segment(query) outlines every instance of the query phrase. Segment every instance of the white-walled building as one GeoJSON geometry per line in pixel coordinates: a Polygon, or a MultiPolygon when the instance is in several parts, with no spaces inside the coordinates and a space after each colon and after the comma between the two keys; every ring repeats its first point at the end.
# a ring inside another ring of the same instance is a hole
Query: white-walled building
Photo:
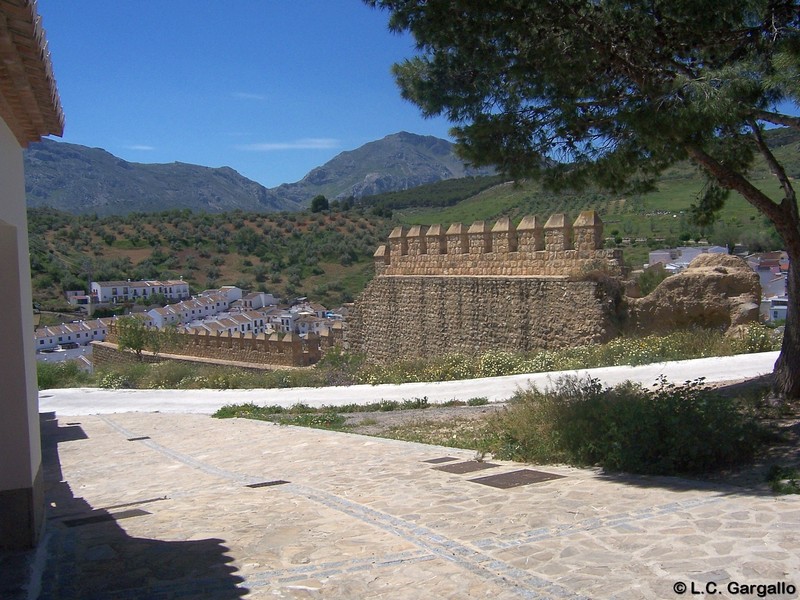
{"type": "Polygon", "coordinates": [[[226,297],[228,306],[229,306],[234,302],[243,298],[243,290],[235,286],[223,286],[217,289],[211,289],[205,290],[198,295],[203,296],[223,294],[226,297]]]}
{"type": "Polygon", "coordinates": [[[174,280],[158,281],[154,280],[142,281],[129,281],[108,281],[91,283],[91,296],[96,299],[96,303],[109,303],[113,304],[127,302],[135,302],[141,299],[149,299],[156,295],[164,295],[168,301],[178,301],[190,298],[189,284],[181,280],[174,280]]]}
{"type": "Polygon", "coordinates": [[[673,274],[683,270],[698,256],[702,254],[728,254],[728,248],[720,246],[686,246],[674,248],[656,250],[649,252],[648,265],[652,266],[659,263],[663,264],[666,270],[673,274]]]}
{"type": "Polygon", "coordinates": [[[234,301],[231,305],[231,308],[240,308],[246,310],[256,310],[261,308],[275,306],[280,303],[280,298],[274,297],[271,293],[261,292],[252,292],[245,295],[239,300],[234,301]]]}
{"type": "Polygon", "coordinates": [[[34,336],[35,351],[52,350],[63,344],[77,343],[79,345],[86,345],[93,341],[104,341],[108,332],[108,326],[112,319],[97,319],[88,321],[41,327],[35,331],[34,336]]]}
{"type": "Polygon", "coordinates": [[[306,335],[310,333],[317,335],[319,335],[322,330],[328,328],[330,324],[327,319],[305,314],[296,319],[294,330],[300,335],[306,335]]]}
{"type": "Polygon", "coordinates": [[[147,313],[153,320],[155,326],[161,329],[169,325],[183,325],[193,321],[205,319],[226,311],[230,308],[228,298],[225,294],[218,292],[208,292],[208,295],[201,295],[178,303],[152,309],[147,313]]]}
{"type": "Polygon", "coordinates": [[[770,322],[777,321],[785,321],[787,317],[789,297],[784,295],[782,296],[776,296],[769,298],[762,298],[760,309],[760,316],[762,320],[770,322]]]}
{"type": "Polygon", "coordinates": [[[762,288],[762,297],[767,298],[775,296],[784,296],[788,293],[787,282],[789,264],[788,253],[781,251],[769,252],[752,254],[746,258],[747,262],[759,276],[760,281],[762,288]]]}
{"type": "MultiPolygon", "coordinates": [[[[3,291],[3,317],[0,321],[0,377],[3,387],[0,397],[0,522],[0,550],[23,550],[36,545],[44,520],[44,483],[34,342],[28,230],[23,155],[22,149],[48,135],[63,135],[64,119],[42,24],[32,0],[4,0],[0,6],[0,154],[0,287],[3,291]]],[[[23,561],[16,566],[4,565],[10,570],[28,568],[23,561]]]]}

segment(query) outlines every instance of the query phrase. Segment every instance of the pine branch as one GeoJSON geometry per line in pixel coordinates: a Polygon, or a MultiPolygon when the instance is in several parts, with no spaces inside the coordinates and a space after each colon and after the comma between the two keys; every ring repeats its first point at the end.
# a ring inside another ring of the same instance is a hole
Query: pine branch
{"type": "Polygon", "coordinates": [[[795,219],[797,215],[797,206],[796,195],[790,180],[783,167],[771,151],[764,140],[761,129],[754,118],[749,121],[757,147],[765,159],[770,169],[780,183],[784,191],[785,198],[785,202],[789,210],[793,211],[795,219]]]}
{"type": "Polygon", "coordinates": [[[752,114],[755,119],[768,122],[773,124],[785,126],[800,130],[800,117],[796,117],[770,111],[756,110],[752,114]]]}
{"type": "Polygon", "coordinates": [[[731,169],[718,161],[699,147],[692,144],[686,144],[686,149],[690,157],[715,179],[723,187],[738,192],[751,204],[770,219],[778,228],[783,220],[783,213],[779,205],[774,202],[757,188],[740,173],[731,169]]]}

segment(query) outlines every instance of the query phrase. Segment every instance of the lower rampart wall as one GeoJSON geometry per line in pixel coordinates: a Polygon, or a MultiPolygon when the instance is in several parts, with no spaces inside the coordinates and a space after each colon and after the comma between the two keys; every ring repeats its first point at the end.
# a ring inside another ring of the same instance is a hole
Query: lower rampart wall
{"type": "Polygon", "coordinates": [[[591,281],[573,281],[563,278],[510,277],[448,277],[378,276],[372,280],[357,301],[349,321],[348,339],[351,350],[364,352],[370,362],[385,362],[402,357],[427,357],[449,353],[475,354],[493,350],[530,351],[578,346],[591,343],[603,343],[618,335],[616,320],[618,306],[602,284],[591,281]]]}
{"type": "MultiPolygon", "coordinates": [[[[341,328],[337,327],[319,336],[311,334],[303,338],[294,334],[280,334],[264,335],[240,334],[176,333],[172,334],[172,347],[165,348],[164,352],[179,356],[195,357],[213,360],[222,360],[256,364],[291,366],[301,367],[316,364],[327,350],[342,343],[343,333],[341,328]]],[[[117,326],[111,323],[106,340],[116,345],[119,341],[119,334],[117,326]]]]}
{"type": "Polygon", "coordinates": [[[117,344],[109,342],[102,342],[94,341],[92,345],[92,360],[95,370],[110,369],[141,363],[155,364],[163,362],[178,362],[196,366],[199,365],[226,366],[248,371],[259,372],[281,369],[293,369],[304,368],[284,365],[244,362],[233,360],[224,360],[219,357],[209,358],[179,354],[160,353],[156,355],[147,351],[142,352],[141,357],[137,357],[133,352],[119,350],[117,344]]]}

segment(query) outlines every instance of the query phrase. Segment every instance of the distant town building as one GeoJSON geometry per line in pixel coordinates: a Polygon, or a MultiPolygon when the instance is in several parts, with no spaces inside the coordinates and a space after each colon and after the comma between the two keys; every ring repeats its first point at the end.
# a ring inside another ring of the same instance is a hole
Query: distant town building
{"type": "Polygon", "coordinates": [[[649,253],[648,266],[652,266],[658,263],[663,264],[667,272],[674,274],[684,270],[698,255],[707,253],[716,254],[728,254],[728,248],[721,246],[685,246],[675,248],[654,250],[649,253]]]}
{"type": "Polygon", "coordinates": [[[94,320],[42,327],[36,330],[34,334],[36,352],[56,349],[60,346],[76,344],[80,346],[88,344],[92,341],[103,341],[108,333],[108,326],[112,319],[96,319],[94,320]]]}
{"type": "Polygon", "coordinates": [[[148,299],[158,295],[163,296],[169,301],[178,301],[190,298],[189,284],[182,280],[173,280],[159,281],[153,280],[129,281],[104,281],[91,283],[91,295],[95,302],[103,304],[107,303],[114,304],[148,299]]]}
{"type": "Polygon", "coordinates": [[[217,289],[211,289],[205,290],[198,295],[200,296],[222,294],[226,296],[229,307],[234,302],[242,299],[244,293],[242,289],[235,286],[223,286],[217,289]]]}
{"type": "Polygon", "coordinates": [[[787,317],[788,305],[788,296],[777,296],[769,298],[762,298],[760,309],[760,316],[762,320],[771,322],[776,321],[785,321],[787,317]]]}
{"type": "Polygon", "coordinates": [[[240,299],[234,301],[231,305],[231,309],[260,309],[266,307],[277,306],[280,302],[280,298],[276,298],[272,294],[264,292],[252,292],[245,295],[240,299]]]}
{"type": "Polygon", "coordinates": [[[781,251],[750,254],[746,259],[749,264],[759,276],[762,289],[762,299],[760,309],[760,315],[763,320],[772,322],[785,320],[788,307],[788,276],[789,264],[788,253],[781,251]]]}

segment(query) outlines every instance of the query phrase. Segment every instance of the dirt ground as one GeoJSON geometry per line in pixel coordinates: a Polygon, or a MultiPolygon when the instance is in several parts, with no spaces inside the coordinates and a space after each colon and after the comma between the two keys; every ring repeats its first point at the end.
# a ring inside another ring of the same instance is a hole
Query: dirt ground
{"type": "MultiPolygon", "coordinates": [[[[769,424],[781,433],[782,440],[774,442],[764,449],[752,464],[733,470],[708,474],[704,479],[709,481],[722,482],[749,488],[766,488],[766,475],[771,465],[776,464],[800,468],[800,406],[796,406],[785,414],[769,419],[769,424]]],[[[353,433],[378,436],[395,427],[423,422],[445,422],[457,419],[483,419],[495,412],[505,408],[506,403],[493,403],[483,406],[467,406],[443,407],[434,405],[425,409],[365,412],[344,414],[349,431],[353,433]]],[[[747,393],[754,389],[762,388],[770,383],[769,376],[756,379],[718,383],[710,387],[723,393],[738,394],[747,393]]]]}
{"type": "Polygon", "coordinates": [[[424,409],[417,409],[348,413],[343,415],[346,419],[346,424],[351,432],[368,435],[379,435],[392,428],[422,421],[427,422],[433,421],[444,422],[456,419],[484,419],[492,413],[505,408],[506,403],[492,403],[481,406],[455,406],[445,407],[434,405],[424,409]]]}

